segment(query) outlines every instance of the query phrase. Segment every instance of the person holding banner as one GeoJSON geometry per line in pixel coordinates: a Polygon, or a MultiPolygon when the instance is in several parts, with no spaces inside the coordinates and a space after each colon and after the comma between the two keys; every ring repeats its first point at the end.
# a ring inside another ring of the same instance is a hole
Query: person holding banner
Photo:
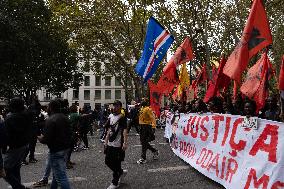
{"type": "Polygon", "coordinates": [[[153,111],[149,106],[145,99],[144,99],[141,104],[142,108],[140,110],[139,115],[140,133],[140,141],[142,146],[142,150],[141,159],[140,159],[136,162],[139,164],[144,164],[147,162],[146,159],[146,154],[148,148],[153,154],[153,159],[156,160],[158,159],[159,154],[158,150],[152,147],[149,143],[151,141],[155,140],[155,136],[154,134],[156,126],[156,120],[153,111]]]}

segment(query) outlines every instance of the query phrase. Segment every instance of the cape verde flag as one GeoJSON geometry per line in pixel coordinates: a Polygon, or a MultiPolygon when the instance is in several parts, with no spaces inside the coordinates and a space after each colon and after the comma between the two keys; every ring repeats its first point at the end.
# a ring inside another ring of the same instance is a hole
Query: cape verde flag
{"type": "Polygon", "coordinates": [[[168,49],[173,42],[174,41],[174,37],[167,31],[166,31],[164,27],[159,24],[157,20],[152,17],[150,17],[147,28],[146,37],[144,43],[144,49],[141,57],[136,66],[135,70],[138,74],[144,78],[144,82],[147,82],[152,76],[157,69],[159,64],[163,58],[165,56],[168,49]]]}

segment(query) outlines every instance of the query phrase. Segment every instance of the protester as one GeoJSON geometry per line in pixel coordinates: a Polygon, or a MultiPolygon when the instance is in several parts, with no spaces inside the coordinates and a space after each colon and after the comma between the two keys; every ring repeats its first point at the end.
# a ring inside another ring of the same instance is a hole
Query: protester
{"type": "Polygon", "coordinates": [[[33,187],[40,187],[48,185],[48,179],[50,175],[51,171],[50,156],[48,153],[48,157],[46,161],[46,165],[44,175],[45,176],[41,177],[43,178],[33,184],[33,187]]]}
{"type": "Polygon", "coordinates": [[[241,95],[239,94],[232,102],[234,110],[234,114],[237,115],[242,115],[243,113],[244,105],[243,100],[241,95]]]}
{"type": "Polygon", "coordinates": [[[151,108],[149,107],[148,102],[147,103],[145,99],[141,104],[142,108],[141,108],[139,116],[140,132],[140,141],[142,146],[142,150],[141,159],[140,159],[136,162],[139,164],[144,164],[147,162],[146,159],[146,153],[148,148],[153,154],[153,159],[156,160],[158,159],[159,154],[158,150],[152,147],[149,143],[149,142],[154,140],[155,139],[154,130],[155,132],[154,128],[156,127],[156,122],[155,117],[151,108]]]}
{"type": "Polygon", "coordinates": [[[279,117],[280,113],[279,109],[277,105],[277,101],[276,97],[272,96],[270,96],[269,98],[268,96],[267,103],[267,109],[264,113],[264,117],[262,118],[275,121],[279,121],[280,120],[279,117]]]}
{"type": "Polygon", "coordinates": [[[80,136],[84,144],[83,148],[84,150],[89,149],[89,144],[87,135],[90,129],[91,123],[92,118],[91,120],[92,115],[89,111],[88,106],[84,106],[81,113],[79,120],[79,128],[80,136]]]}
{"type": "Polygon", "coordinates": [[[122,103],[120,101],[116,100],[113,104],[114,108],[114,112],[110,115],[106,125],[107,131],[107,133],[105,141],[105,163],[113,172],[113,177],[112,182],[108,189],[114,189],[119,187],[119,183],[123,181],[120,180],[127,174],[127,170],[123,170],[121,167],[121,162],[124,161],[125,155],[125,151],[127,147],[127,126],[126,117],[121,114],[122,103]]]}
{"type": "Polygon", "coordinates": [[[71,130],[68,119],[63,113],[60,113],[60,103],[56,100],[52,100],[48,106],[48,112],[50,116],[46,121],[46,127],[43,134],[37,138],[43,143],[48,145],[49,151],[48,157],[50,162],[51,169],[53,174],[53,178],[50,189],[56,189],[59,185],[63,189],[69,189],[70,187],[66,172],[66,159],[67,153],[70,147],[71,141],[71,130]]]}
{"type": "Polygon", "coordinates": [[[130,132],[130,130],[134,125],[136,132],[136,133],[138,136],[140,132],[139,123],[139,112],[140,104],[136,103],[134,107],[134,108],[131,109],[129,115],[130,120],[131,120],[129,125],[128,132],[130,132]]]}
{"type": "Polygon", "coordinates": [[[226,98],[223,102],[222,106],[223,110],[223,113],[228,114],[234,114],[234,108],[230,98],[226,98]]]}
{"type": "Polygon", "coordinates": [[[110,112],[107,105],[105,103],[105,106],[101,109],[100,116],[99,127],[100,125],[100,141],[103,143],[105,140],[106,135],[107,131],[106,133],[107,130],[105,126],[106,123],[108,119],[108,117],[110,114],[110,112]]]}
{"type": "Polygon", "coordinates": [[[38,161],[35,157],[34,152],[35,154],[35,149],[37,141],[37,136],[40,135],[40,128],[39,124],[40,122],[39,118],[41,111],[41,106],[37,97],[32,95],[30,104],[31,103],[28,108],[28,113],[31,114],[32,120],[32,133],[31,139],[29,145],[29,150],[23,162],[24,165],[26,165],[29,163],[35,163],[38,161]],[[29,153],[29,160],[27,163],[26,158],[28,155],[29,153]]]}
{"type": "Polygon", "coordinates": [[[5,127],[7,135],[7,143],[8,149],[4,157],[4,167],[6,174],[5,180],[11,185],[13,189],[22,189],[27,188],[21,184],[21,176],[20,171],[21,167],[21,163],[24,159],[25,155],[27,152],[29,147],[28,147],[31,137],[32,118],[29,115],[25,109],[24,102],[21,98],[14,98],[10,101],[9,108],[10,112],[8,114],[5,120],[5,127]]]}
{"type": "Polygon", "coordinates": [[[6,176],[5,169],[4,171],[4,166],[2,154],[2,148],[5,148],[7,138],[4,127],[4,118],[3,120],[1,116],[0,119],[0,178],[2,178],[6,176]]]}
{"type": "Polygon", "coordinates": [[[204,104],[203,100],[199,99],[195,99],[197,100],[195,101],[193,107],[194,105],[193,110],[193,112],[196,113],[203,113],[207,112],[207,108],[205,102],[204,104]]]}
{"type": "Polygon", "coordinates": [[[243,115],[249,118],[249,117],[253,117],[256,116],[256,105],[255,101],[254,101],[247,99],[244,104],[243,115]]]}
{"type": "Polygon", "coordinates": [[[71,144],[70,149],[67,155],[67,168],[73,168],[74,163],[71,160],[71,155],[73,151],[76,146],[77,142],[78,142],[77,133],[79,129],[79,119],[80,117],[77,111],[77,107],[74,105],[73,104],[70,108],[69,120],[71,128],[72,136],[71,144]]]}
{"type": "Polygon", "coordinates": [[[223,99],[222,101],[221,97],[213,96],[215,97],[211,97],[209,100],[208,105],[208,110],[212,113],[222,113],[223,111],[223,99]]]}

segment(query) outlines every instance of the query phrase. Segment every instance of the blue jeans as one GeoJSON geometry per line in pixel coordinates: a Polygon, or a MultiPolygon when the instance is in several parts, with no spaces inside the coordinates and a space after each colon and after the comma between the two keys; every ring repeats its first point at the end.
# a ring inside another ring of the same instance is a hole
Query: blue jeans
{"type": "Polygon", "coordinates": [[[41,179],[44,180],[48,180],[48,179],[50,175],[51,170],[50,157],[50,153],[48,153],[48,157],[46,161],[46,166],[43,178],[41,179]]]}
{"type": "Polygon", "coordinates": [[[53,178],[50,189],[57,189],[58,187],[58,186],[62,189],[70,189],[70,187],[66,172],[66,161],[67,153],[69,149],[66,149],[61,151],[53,153],[50,152],[49,154],[49,158],[52,171],[53,175],[53,178]]]}

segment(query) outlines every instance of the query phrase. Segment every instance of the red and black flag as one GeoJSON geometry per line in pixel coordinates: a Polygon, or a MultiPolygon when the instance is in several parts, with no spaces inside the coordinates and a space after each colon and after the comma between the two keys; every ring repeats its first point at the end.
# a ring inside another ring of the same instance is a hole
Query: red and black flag
{"type": "Polygon", "coordinates": [[[163,70],[163,72],[157,84],[161,90],[162,94],[168,95],[174,88],[176,86],[179,84],[179,80],[176,67],[179,65],[189,61],[193,59],[193,53],[191,44],[189,38],[186,38],[183,43],[179,46],[175,53],[171,58],[169,62],[166,65],[163,70]]]}
{"type": "Polygon", "coordinates": [[[200,72],[198,73],[197,77],[192,84],[192,88],[194,89],[200,84],[208,80],[208,78],[206,64],[204,63],[202,68],[200,72]]]}
{"type": "Polygon", "coordinates": [[[212,74],[212,78],[210,82],[209,81],[209,85],[203,101],[207,103],[211,97],[218,95],[219,90],[228,88],[228,87],[230,83],[230,78],[223,73],[223,69],[226,63],[226,60],[223,56],[220,61],[218,70],[216,73],[213,69],[212,74]]]}
{"type": "Polygon", "coordinates": [[[243,72],[247,67],[249,60],[253,56],[259,51],[272,43],[272,38],[267,17],[266,12],[262,3],[262,0],[254,0],[252,6],[247,22],[245,27],[240,41],[228,59],[223,72],[232,79],[240,82],[241,77],[243,72]]]}
{"type": "Polygon", "coordinates": [[[250,98],[255,100],[257,104],[257,109],[259,110],[264,106],[266,98],[268,95],[268,87],[269,81],[271,77],[275,72],[274,71],[267,55],[266,51],[257,62],[257,63],[248,70],[247,76],[245,81],[242,85],[240,89],[242,93],[250,98]]]}

